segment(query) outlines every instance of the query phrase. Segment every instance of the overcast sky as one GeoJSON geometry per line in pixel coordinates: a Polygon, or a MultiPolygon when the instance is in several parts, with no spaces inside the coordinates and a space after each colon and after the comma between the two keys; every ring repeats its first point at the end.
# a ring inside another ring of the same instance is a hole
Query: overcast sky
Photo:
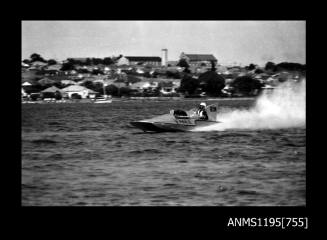
{"type": "Polygon", "coordinates": [[[262,65],[268,61],[279,62],[284,61],[305,63],[305,21],[22,21],[22,59],[28,58],[33,53],[38,53],[46,59],[54,58],[58,60],[63,60],[69,57],[105,57],[122,54],[128,56],[161,56],[161,48],[168,48],[168,61],[178,60],[181,52],[197,54],[214,54],[220,64],[240,63],[245,64],[253,63],[262,65]]]}

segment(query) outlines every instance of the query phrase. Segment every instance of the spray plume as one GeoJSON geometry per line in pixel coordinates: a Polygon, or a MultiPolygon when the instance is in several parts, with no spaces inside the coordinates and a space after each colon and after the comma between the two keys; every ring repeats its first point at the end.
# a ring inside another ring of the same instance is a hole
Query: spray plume
{"type": "Polygon", "coordinates": [[[196,131],[222,131],[230,129],[274,129],[298,127],[305,127],[306,117],[306,82],[304,80],[300,82],[286,82],[281,84],[271,92],[263,92],[261,96],[259,96],[253,108],[246,110],[229,110],[218,114],[217,119],[220,123],[206,127],[197,128],[196,131]]]}

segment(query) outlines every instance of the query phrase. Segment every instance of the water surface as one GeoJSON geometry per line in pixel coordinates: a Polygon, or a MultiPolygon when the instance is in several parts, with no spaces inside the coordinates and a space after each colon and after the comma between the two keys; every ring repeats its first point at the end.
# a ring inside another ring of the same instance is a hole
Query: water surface
{"type": "MultiPolygon", "coordinates": [[[[191,109],[200,101],[169,101],[157,102],[151,101],[117,102],[110,104],[22,104],[22,205],[91,205],[110,206],[139,205],[146,206],[150,205],[233,206],[276,206],[283,205],[300,206],[305,205],[306,182],[305,150],[306,152],[305,128],[295,128],[268,130],[237,130],[218,132],[146,133],[129,125],[130,121],[150,118],[157,115],[168,113],[170,109],[191,109]]],[[[249,108],[254,101],[226,101],[218,101],[221,108],[249,108]]]]}

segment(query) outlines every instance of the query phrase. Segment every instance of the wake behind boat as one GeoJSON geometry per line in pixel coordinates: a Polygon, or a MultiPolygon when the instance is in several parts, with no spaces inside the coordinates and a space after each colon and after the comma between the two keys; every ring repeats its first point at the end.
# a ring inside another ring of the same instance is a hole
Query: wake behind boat
{"type": "Polygon", "coordinates": [[[219,123],[216,119],[218,111],[218,107],[213,104],[205,107],[205,111],[208,117],[202,118],[198,113],[197,109],[192,109],[188,111],[180,110],[171,110],[169,114],[162,115],[149,119],[138,121],[134,121],[130,124],[146,132],[170,132],[191,131],[198,127],[203,127],[208,126],[219,123]]]}

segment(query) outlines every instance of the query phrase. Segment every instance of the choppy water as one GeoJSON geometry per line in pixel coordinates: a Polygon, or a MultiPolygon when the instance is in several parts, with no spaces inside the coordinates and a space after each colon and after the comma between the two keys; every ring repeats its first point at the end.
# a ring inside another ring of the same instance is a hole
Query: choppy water
{"type": "MultiPolygon", "coordinates": [[[[240,205],[244,206],[261,205],[305,205],[306,183],[306,173],[305,156],[306,152],[305,128],[294,128],[271,130],[237,130],[217,132],[155,133],[145,133],[130,126],[129,122],[135,119],[139,120],[166,113],[171,109],[191,109],[200,101],[140,102],[114,102],[110,104],[22,104],[22,205],[187,205],[210,205],[223,206],[240,205]]],[[[219,106],[237,108],[251,106],[251,101],[228,101],[219,101],[219,106]]]]}

